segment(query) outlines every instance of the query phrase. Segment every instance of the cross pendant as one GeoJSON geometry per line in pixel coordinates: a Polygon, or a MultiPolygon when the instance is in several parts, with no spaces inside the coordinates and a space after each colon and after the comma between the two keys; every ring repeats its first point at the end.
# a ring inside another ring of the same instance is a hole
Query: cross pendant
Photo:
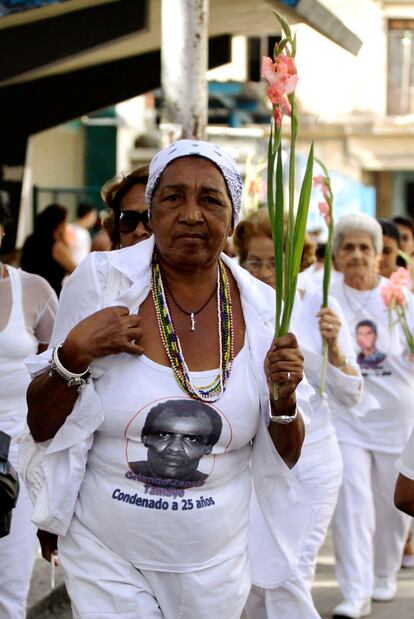
{"type": "Polygon", "coordinates": [[[195,331],[195,325],[196,323],[194,314],[193,311],[190,315],[191,325],[190,331],[195,331]]]}

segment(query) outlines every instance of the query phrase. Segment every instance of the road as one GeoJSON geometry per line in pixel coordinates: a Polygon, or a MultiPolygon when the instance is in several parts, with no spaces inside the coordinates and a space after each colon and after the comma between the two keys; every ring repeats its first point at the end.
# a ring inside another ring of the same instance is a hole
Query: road
{"type": "MultiPolygon", "coordinates": [[[[317,575],[314,590],[314,596],[317,608],[321,615],[321,619],[332,619],[332,610],[342,599],[335,579],[334,566],[334,559],[330,535],[325,543],[319,557],[317,575]]],[[[394,601],[387,603],[374,603],[371,619],[414,619],[414,569],[409,570],[401,570],[398,580],[398,595],[394,601]]],[[[28,614],[28,619],[73,619],[67,600],[59,588],[56,595],[45,604],[43,610],[39,609],[35,612],[33,608],[28,614]]],[[[30,599],[32,604],[49,590],[49,566],[39,558],[33,579],[30,599]]],[[[56,577],[57,586],[62,583],[62,576],[58,570],[56,577]]]]}

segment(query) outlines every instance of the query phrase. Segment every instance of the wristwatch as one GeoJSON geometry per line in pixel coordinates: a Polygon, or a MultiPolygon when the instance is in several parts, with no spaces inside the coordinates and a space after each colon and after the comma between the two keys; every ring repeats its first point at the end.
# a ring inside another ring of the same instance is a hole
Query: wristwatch
{"type": "Polygon", "coordinates": [[[298,415],[298,411],[297,406],[293,415],[281,415],[275,416],[270,413],[269,418],[270,416],[270,422],[284,425],[289,424],[295,421],[298,415]]]}

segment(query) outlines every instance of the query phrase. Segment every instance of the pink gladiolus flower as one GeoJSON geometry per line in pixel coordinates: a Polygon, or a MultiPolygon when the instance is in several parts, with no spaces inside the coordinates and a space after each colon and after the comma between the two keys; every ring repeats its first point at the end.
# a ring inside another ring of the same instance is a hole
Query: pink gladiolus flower
{"type": "MultiPolygon", "coordinates": [[[[284,114],[291,115],[291,105],[285,96],[294,93],[298,79],[294,59],[281,54],[277,56],[274,62],[268,57],[263,57],[262,62],[262,75],[269,84],[267,94],[271,102],[275,106],[280,106],[284,114]]],[[[280,115],[278,113],[278,119],[274,118],[277,123],[280,115]]]]}
{"type": "Polygon", "coordinates": [[[287,56],[284,54],[279,54],[275,60],[275,63],[277,63],[280,71],[282,72],[283,71],[282,66],[284,65],[286,68],[286,73],[290,75],[296,75],[297,71],[294,58],[292,57],[287,56]]]}
{"type": "MultiPolygon", "coordinates": [[[[403,306],[407,303],[404,294],[404,288],[406,288],[407,277],[404,273],[399,275],[395,271],[396,277],[393,278],[394,272],[391,276],[387,284],[381,288],[380,292],[384,302],[387,307],[398,305],[403,306]]],[[[401,269],[404,271],[407,269],[401,269]]]]}
{"type": "Polygon", "coordinates": [[[313,186],[316,187],[320,187],[323,195],[326,201],[328,199],[330,195],[330,191],[328,183],[329,182],[327,178],[322,175],[318,175],[314,177],[313,178],[313,186]]]}
{"type": "Polygon", "coordinates": [[[319,205],[319,211],[321,215],[324,219],[326,224],[329,226],[330,220],[330,209],[329,205],[325,202],[319,202],[318,207],[319,205]]]}
{"type": "Polygon", "coordinates": [[[405,287],[412,291],[413,285],[412,278],[410,273],[407,268],[400,267],[394,272],[393,272],[390,278],[390,282],[394,285],[400,287],[405,287]]]}
{"type": "Polygon", "coordinates": [[[382,298],[386,306],[389,307],[392,299],[392,292],[389,286],[385,285],[386,286],[381,287],[380,292],[382,298]]]}
{"type": "Polygon", "coordinates": [[[270,100],[273,105],[280,105],[283,99],[283,93],[281,89],[276,85],[270,85],[267,91],[267,94],[270,100]]]}
{"type": "Polygon", "coordinates": [[[326,182],[326,178],[322,175],[318,175],[314,177],[313,178],[313,185],[314,187],[318,187],[324,185],[326,182]]]}
{"type": "Polygon", "coordinates": [[[274,108],[273,117],[274,115],[275,124],[278,129],[280,129],[282,123],[283,115],[282,109],[278,106],[275,106],[274,108]]]}

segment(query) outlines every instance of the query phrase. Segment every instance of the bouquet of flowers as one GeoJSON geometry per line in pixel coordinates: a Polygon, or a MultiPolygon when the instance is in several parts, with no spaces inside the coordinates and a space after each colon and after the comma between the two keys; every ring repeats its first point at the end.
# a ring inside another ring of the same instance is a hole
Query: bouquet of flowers
{"type": "MultiPolygon", "coordinates": [[[[324,261],[323,294],[322,307],[328,307],[328,297],[331,274],[332,262],[332,253],[334,226],[333,217],[333,200],[334,198],[332,190],[330,177],[327,168],[319,159],[315,159],[322,169],[323,175],[315,176],[313,180],[314,186],[320,188],[322,192],[324,200],[319,203],[319,210],[328,228],[328,238],[326,246],[324,261]]],[[[323,395],[326,378],[327,363],[328,355],[328,342],[324,338],[323,347],[323,359],[321,380],[320,389],[320,394],[323,395]]]]}
{"type": "MultiPolygon", "coordinates": [[[[293,37],[288,23],[279,13],[273,11],[282,29],[282,39],[274,48],[273,58],[262,57],[262,75],[268,83],[267,95],[272,105],[272,113],[268,152],[267,197],[269,216],[272,228],[276,268],[275,278],[276,300],[276,321],[275,336],[280,337],[288,332],[295,297],[297,281],[303,250],[312,184],[313,158],[313,143],[310,149],[295,215],[295,148],[298,129],[298,119],[295,93],[298,77],[295,63],[296,47],[296,36],[293,37]],[[284,116],[290,116],[290,142],[287,227],[285,232],[284,215],[283,167],[281,141],[282,124],[284,116]]],[[[278,386],[275,384],[275,399],[278,394],[278,386]]]]}
{"type": "Polygon", "coordinates": [[[390,331],[395,324],[401,324],[410,353],[414,355],[414,336],[411,332],[407,322],[406,311],[407,300],[404,294],[404,287],[411,291],[413,287],[413,284],[410,272],[406,268],[400,267],[392,274],[387,284],[381,287],[381,295],[384,302],[388,309],[390,331]]]}

